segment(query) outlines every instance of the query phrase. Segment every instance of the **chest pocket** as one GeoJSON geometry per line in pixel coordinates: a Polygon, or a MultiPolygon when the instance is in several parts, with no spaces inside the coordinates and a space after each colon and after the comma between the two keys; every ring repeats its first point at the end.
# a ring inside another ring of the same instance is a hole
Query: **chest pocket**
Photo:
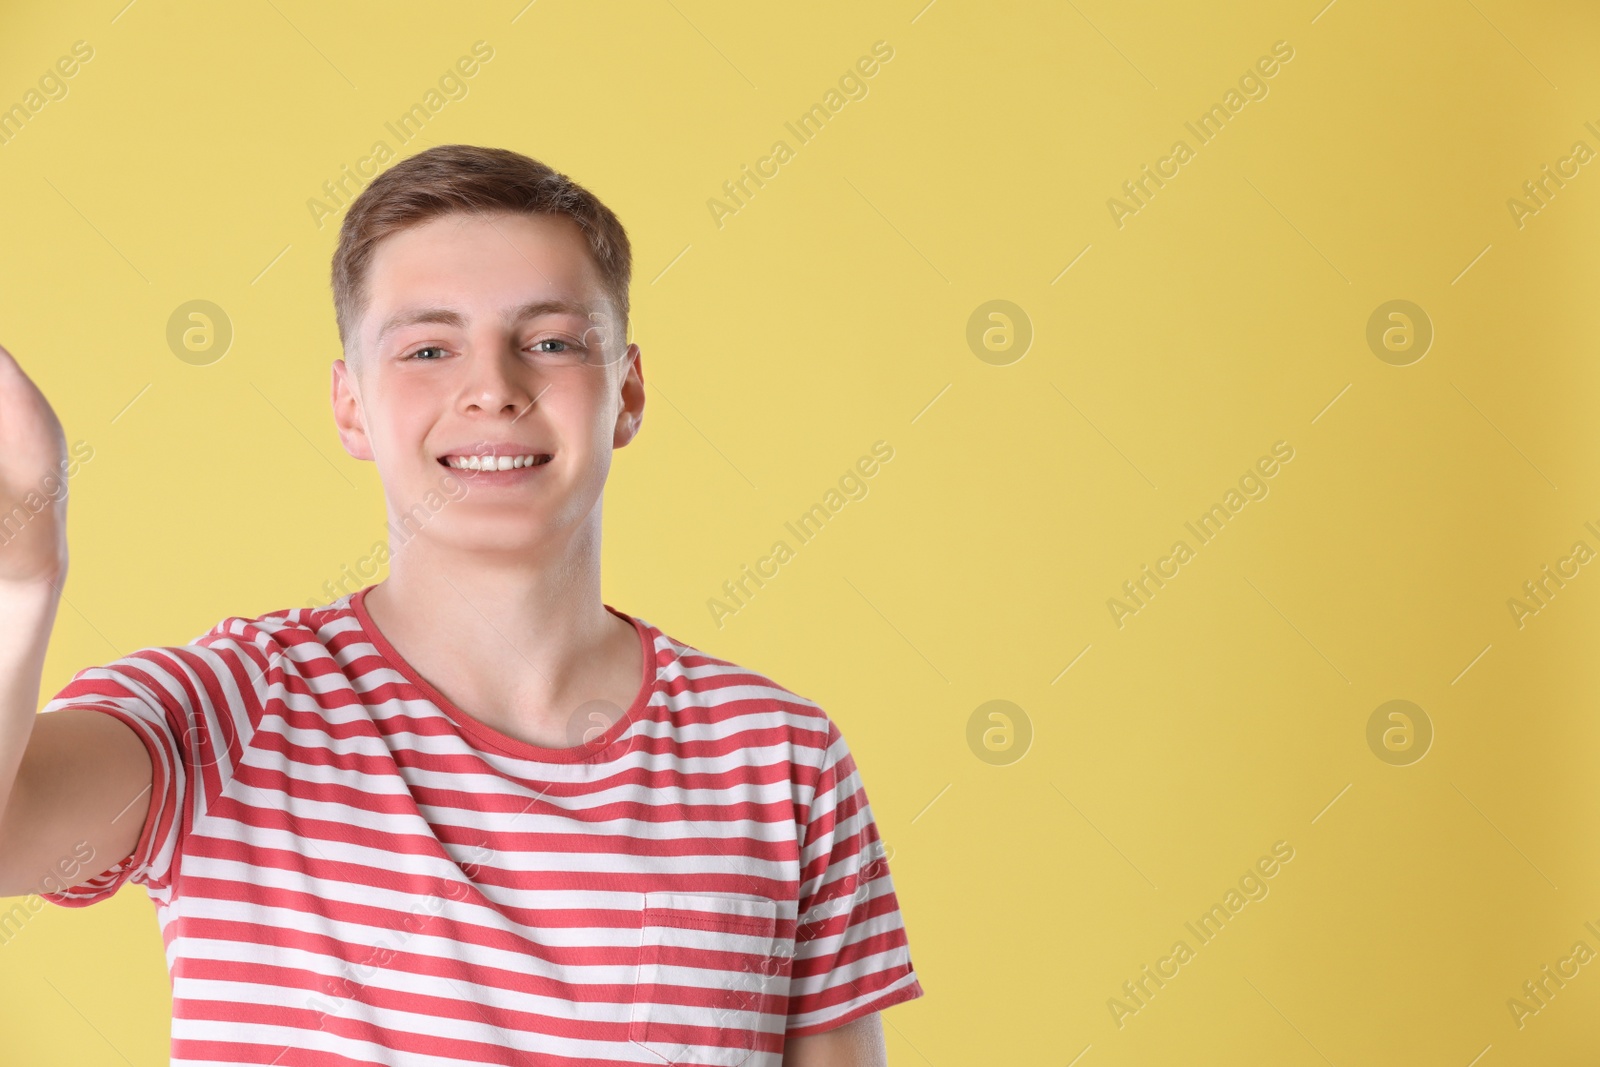
{"type": "Polygon", "coordinates": [[[640,935],[639,959],[629,1037],[668,1064],[737,1067],[758,1050],[781,1050],[787,991],[773,960],[776,902],[758,897],[646,892],[640,935]]]}

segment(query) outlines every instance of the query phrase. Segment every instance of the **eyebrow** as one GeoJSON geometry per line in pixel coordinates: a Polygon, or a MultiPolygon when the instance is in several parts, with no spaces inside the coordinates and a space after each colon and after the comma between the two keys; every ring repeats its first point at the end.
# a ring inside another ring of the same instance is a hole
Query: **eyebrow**
{"type": "MultiPolygon", "coordinates": [[[[462,328],[466,327],[466,317],[459,311],[450,307],[436,306],[407,309],[396,313],[380,328],[374,343],[375,347],[381,345],[385,337],[395,330],[415,325],[431,323],[462,328]]],[[[583,303],[558,298],[531,301],[514,309],[508,317],[512,325],[548,315],[567,314],[589,318],[599,310],[583,303]]]]}

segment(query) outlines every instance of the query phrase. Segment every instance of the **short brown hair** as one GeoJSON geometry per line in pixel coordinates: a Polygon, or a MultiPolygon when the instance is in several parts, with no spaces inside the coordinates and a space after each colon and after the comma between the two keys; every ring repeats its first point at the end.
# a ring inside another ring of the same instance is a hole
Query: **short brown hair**
{"type": "Polygon", "coordinates": [[[367,272],[379,242],[402,230],[453,212],[484,214],[498,211],[569,216],[581,227],[602,278],[603,285],[618,314],[623,338],[627,336],[632,252],[626,231],[616,215],[588,190],[542,162],[510,150],[462,144],[447,144],[433,147],[398,162],[372,181],[348,207],[332,262],[332,291],[341,346],[351,355],[357,321],[368,303],[367,272]]]}

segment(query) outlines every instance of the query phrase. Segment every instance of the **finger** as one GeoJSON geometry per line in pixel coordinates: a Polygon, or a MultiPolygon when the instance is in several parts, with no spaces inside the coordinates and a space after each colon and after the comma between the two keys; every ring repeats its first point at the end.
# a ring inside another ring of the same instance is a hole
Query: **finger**
{"type": "Polygon", "coordinates": [[[17,383],[25,383],[26,388],[31,392],[39,392],[38,387],[16,359],[14,355],[0,345],[0,381],[3,381],[14,389],[17,383]]]}

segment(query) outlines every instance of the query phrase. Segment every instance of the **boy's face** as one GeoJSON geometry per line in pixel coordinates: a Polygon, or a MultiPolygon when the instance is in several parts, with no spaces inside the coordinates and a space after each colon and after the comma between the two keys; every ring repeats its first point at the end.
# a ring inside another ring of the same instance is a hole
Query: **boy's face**
{"type": "Polygon", "coordinates": [[[449,214],[405,230],[381,242],[369,266],[367,307],[355,327],[350,362],[335,360],[331,397],[342,442],[352,457],[376,461],[398,542],[418,535],[454,549],[470,549],[499,564],[557,552],[580,528],[598,536],[601,495],[614,448],[627,444],[638,431],[645,401],[638,348],[620,336],[615,315],[580,228],[566,216],[449,214]]]}

